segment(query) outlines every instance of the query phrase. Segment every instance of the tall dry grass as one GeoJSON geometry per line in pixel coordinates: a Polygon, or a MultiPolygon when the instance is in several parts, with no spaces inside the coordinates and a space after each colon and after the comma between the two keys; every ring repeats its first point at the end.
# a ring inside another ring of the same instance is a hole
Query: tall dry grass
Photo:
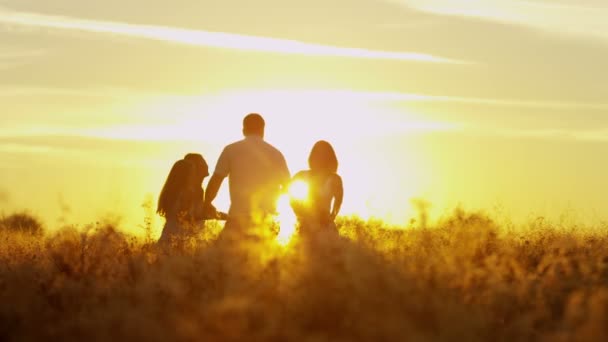
{"type": "Polygon", "coordinates": [[[173,341],[608,341],[608,227],[583,228],[555,226],[539,219],[524,228],[498,224],[486,216],[458,211],[431,227],[399,230],[386,229],[378,222],[344,219],[339,222],[341,238],[320,237],[316,240],[295,240],[285,248],[265,239],[246,239],[238,241],[216,241],[217,227],[192,238],[179,249],[158,249],[150,239],[138,239],[123,234],[110,225],[100,224],[83,229],[65,228],[54,234],[43,236],[0,226],[0,340],[114,341],[127,340],[173,341]]]}

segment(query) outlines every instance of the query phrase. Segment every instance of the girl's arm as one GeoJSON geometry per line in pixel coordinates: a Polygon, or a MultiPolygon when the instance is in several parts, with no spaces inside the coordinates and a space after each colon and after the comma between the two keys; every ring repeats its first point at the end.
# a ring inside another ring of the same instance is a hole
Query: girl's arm
{"type": "Polygon", "coordinates": [[[335,187],[333,209],[332,207],[331,216],[332,220],[336,218],[338,215],[340,211],[343,202],[343,198],[344,194],[342,178],[338,175],[336,175],[336,180],[335,187]]]}

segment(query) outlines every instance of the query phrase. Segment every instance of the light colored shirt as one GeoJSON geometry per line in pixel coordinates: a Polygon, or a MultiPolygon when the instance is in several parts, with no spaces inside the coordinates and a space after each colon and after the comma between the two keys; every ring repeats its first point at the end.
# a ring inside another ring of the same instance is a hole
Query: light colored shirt
{"type": "Polygon", "coordinates": [[[229,214],[231,216],[262,216],[275,213],[276,205],[280,192],[281,186],[289,182],[290,174],[283,154],[260,137],[249,136],[242,140],[227,146],[223,151],[218,160],[215,171],[216,176],[229,177],[229,183],[231,204],[229,214]]]}

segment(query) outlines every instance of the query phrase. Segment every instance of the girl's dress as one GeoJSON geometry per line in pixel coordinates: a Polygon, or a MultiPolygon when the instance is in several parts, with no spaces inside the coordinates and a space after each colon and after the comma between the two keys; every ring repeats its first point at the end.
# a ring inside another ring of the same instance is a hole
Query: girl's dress
{"type": "Polygon", "coordinates": [[[300,233],[305,235],[310,233],[313,234],[320,231],[325,232],[337,233],[337,229],[334,221],[331,215],[332,206],[332,202],[337,194],[341,183],[340,178],[336,173],[318,172],[308,170],[300,172],[294,176],[293,182],[302,181],[308,185],[308,198],[305,200],[292,199],[291,203],[300,224],[300,233]]]}
{"type": "Polygon", "coordinates": [[[186,226],[192,224],[192,217],[194,208],[193,205],[193,199],[194,195],[192,191],[188,190],[183,190],[177,198],[177,199],[172,208],[168,210],[165,216],[166,221],[160,238],[158,243],[162,245],[170,245],[181,241],[187,237],[187,231],[186,226]]]}

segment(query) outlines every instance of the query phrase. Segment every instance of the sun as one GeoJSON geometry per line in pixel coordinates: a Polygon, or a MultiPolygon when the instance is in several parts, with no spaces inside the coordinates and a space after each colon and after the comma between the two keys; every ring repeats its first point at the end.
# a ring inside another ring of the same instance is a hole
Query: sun
{"type": "Polygon", "coordinates": [[[298,223],[297,218],[291,206],[291,201],[308,201],[309,197],[309,185],[305,181],[299,180],[294,182],[289,186],[288,193],[281,196],[278,201],[277,209],[279,214],[278,219],[280,227],[279,233],[277,237],[277,241],[280,245],[284,246],[288,244],[296,233],[296,228],[298,223]]]}
{"type": "Polygon", "coordinates": [[[292,200],[303,201],[304,201],[308,200],[309,196],[309,184],[302,180],[297,180],[292,183],[289,188],[289,195],[292,200]]]}
{"type": "Polygon", "coordinates": [[[290,242],[296,231],[297,219],[290,205],[290,199],[289,195],[285,194],[279,198],[277,207],[278,213],[278,217],[277,217],[280,229],[277,237],[277,241],[280,245],[285,246],[290,242]]]}

